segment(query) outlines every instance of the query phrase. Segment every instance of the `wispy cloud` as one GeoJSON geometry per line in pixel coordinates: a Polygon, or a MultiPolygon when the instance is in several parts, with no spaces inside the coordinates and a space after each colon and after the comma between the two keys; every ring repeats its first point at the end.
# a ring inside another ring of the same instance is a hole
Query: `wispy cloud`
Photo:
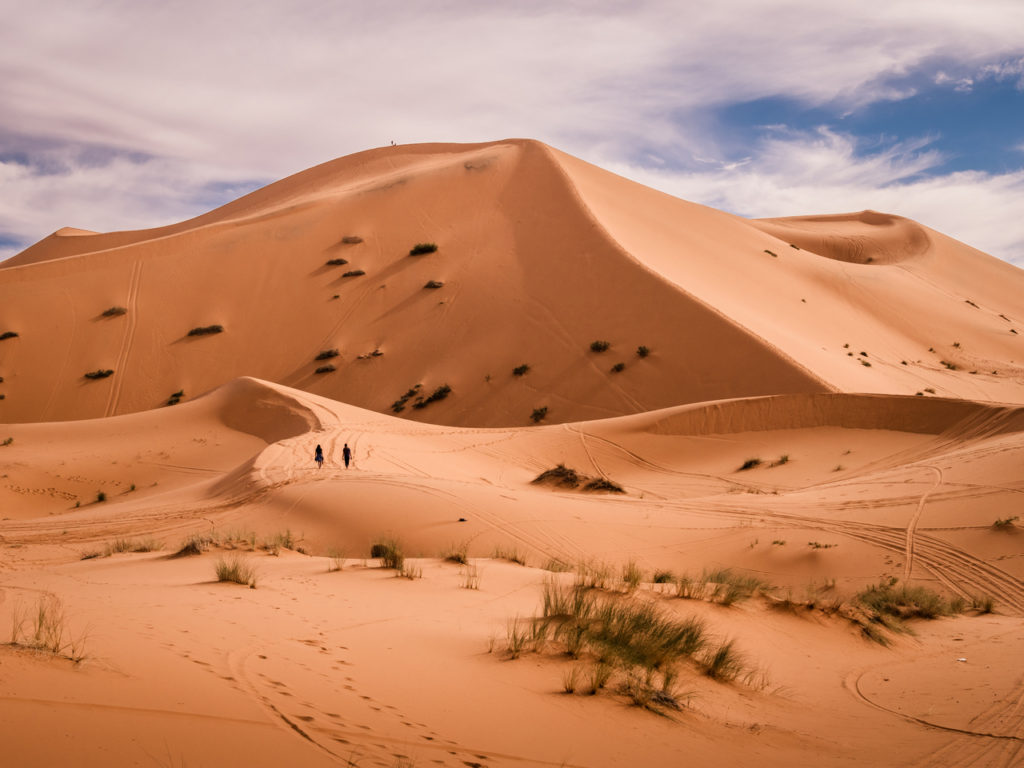
{"type": "MultiPolygon", "coordinates": [[[[395,141],[477,141],[516,136],[536,137],[577,155],[654,168],[695,169],[698,156],[722,159],[721,180],[787,161],[810,173],[827,158],[842,160],[842,149],[827,132],[801,144],[784,139],[759,147],[760,157],[722,145],[715,111],[727,104],[778,96],[851,111],[881,101],[907,98],[925,81],[1015,77],[1023,55],[1024,4],[989,0],[875,0],[824,7],[814,0],[741,0],[696,4],[664,0],[495,4],[458,0],[421,4],[392,0],[369,4],[297,0],[286,4],[193,0],[164,4],[101,0],[85,3],[38,0],[6,15],[0,33],[0,157],[4,161],[0,233],[32,241],[67,223],[102,230],[165,223],[206,209],[213,183],[244,186],[252,179],[274,179],[340,155],[395,141]],[[774,157],[788,146],[808,151],[805,159],[774,157]],[[64,152],[62,172],[47,173],[42,165],[64,152]],[[25,154],[10,137],[30,137],[36,145],[25,154]]],[[[861,151],[838,176],[854,186],[867,161],[861,151]]],[[[878,172],[891,165],[890,147],[874,161],[878,172]]]]}

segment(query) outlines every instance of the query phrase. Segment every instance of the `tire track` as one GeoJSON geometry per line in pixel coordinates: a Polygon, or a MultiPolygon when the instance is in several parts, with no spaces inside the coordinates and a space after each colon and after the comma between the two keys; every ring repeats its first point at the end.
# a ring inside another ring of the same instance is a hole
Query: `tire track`
{"type": "Polygon", "coordinates": [[[138,295],[143,267],[143,262],[140,258],[133,265],[129,283],[127,305],[127,324],[115,366],[115,373],[105,409],[104,416],[109,417],[113,415],[118,405],[125,380],[127,361],[130,354],[137,326],[137,319],[138,295]]]}
{"type": "Polygon", "coordinates": [[[904,581],[909,581],[913,566],[915,537],[916,529],[924,508],[925,503],[930,493],[941,485],[944,480],[942,470],[933,466],[927,466],[923,467],[930,470],[936,474],[935,484],[921,496],[914,514],[909,522],[906,533],[904,576],[904,581]]]}

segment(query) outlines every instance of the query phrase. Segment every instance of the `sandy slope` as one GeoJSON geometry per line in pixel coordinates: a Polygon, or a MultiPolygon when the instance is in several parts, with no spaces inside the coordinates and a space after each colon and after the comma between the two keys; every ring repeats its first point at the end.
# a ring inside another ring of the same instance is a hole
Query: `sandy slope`
{"type": "Polygon", "coordinates": [[[241,375],[256,376],[382,412],[415,384],[426,394],[447,383],[454,394],[420,411],[407,407],[402,417],[457,425],[504,426],[528,424],[533,409],[546,407],[549,424],[618,415],[719,398],[838,390],[930,394],[1020,402],[1022,338],[1014,332],[1024,313],[1021,271],[911,222],[880,214],[752,222],[654,192],[533,141],[511,140],[480,145],[421,145],[370,150],[307,170],[189,222],[153,230],[105,234],[63,230],[0,265],[0,331],[20,334],[0,342],[0,418],[9,423],[103,417],[157,407],[179,390],[188,399],[241,375]],[[412,244],[436,241],[437,253],[410,258],[412,244]],[[222,324],[222,334],[190,338],[189,329],[222,324]],[[594,340],[611,342],[607,353],[590,352],[594,340]],[[85,372],[113,370],[107,379],[87,380],[85,372]],[[340,354],[327,362],[314,359],[332,348],[340,354]],[[641,344],[654,352],[643,360],[635,354],[641,344]],[[511,374],[522,363],[531,366],[525,377],[511,374]],[[120,306],[127,312],[105,318],[103,311],[120,306]],[[337,370],[316,374],[328,362],[337,370]]]}
{"type": "Polygon", "coordinates": [[[71,633],[85,633],[87,659],[79,664],[0,647],[0,706],[7,750],[19,765],[52,765],[73,753],[81,765],[399,764],[500,765],[750,764],[791,765],[811,758],[819,765],[1012,765],[1021,755],[1021,678],[1015,662],[1023,644],[1024,568],[1017,529],[993,530],[992,522],[1019,510],[1024,409],[952,400],[825,394],[722,401],[606,420],[537,428],[469,429],[418,424],[246,378],[193,402],[141,414],[59,425],[9,425],[13,442],[0,450],[6,508],[25,510],[0,524],[0,622],[45,591],[62,597],[71,633]],[[545,562],[637,560],[649,579],[655,568],[694,572],[721,564],[741,568],[796,594],[833,578],[839,597],[888,575],[955,593],[997,595],[998,614],[939,620],[885,648],[865,640],[847,621],[815,612],[777,612],[760,599],[728,608],[662,597],[652,584],[641,590],[675,615],[704,617],[714,637],[734,637],[756,675],[724,685],[683,669],[681,687],[694,694],[687,708],[667,719],[635,708],[611,691],[594,697],[561,693],[570,662],[554,651],[507,661],[502,653],[508,619],[537,612],[545,562]],[[307,554],[284,550],[276,557],[236,542],[259,570],[257,590],[212,581],[216,551],[188,559],[167,557],[189,531],[260,541],[287,528],[307,554]],[[531,485],[534,475],[558,462],[622,483],[626,495],[589,494],[531,485]],[[370,543],[387,533],[401,538],[423,573],[410,582],[365,560],[370,543]],[[78,559],[118,536],[155,536],[168,543],[165,552],[78,559]],[[445,548],[463,541],[480,572],[479,590],[464,590],[461,568],[438,559],[445,548]],[[529,568],[491,558],[496,547],[519,550],[529,568]],[[345,570],[329,573],[331,549],[348,555],[345,570]],[[345,442],[355,449],[355,466],[344,470],[339,453],[345,442]],[[73,459],[74,479],[66,467],[37,458],[57,454],[73,459]],[[329,458],[321,471],[310,460],[318,442],[329,458]],[[760,468],[736,471],[751,456],[765,460],[760,468]],[[91,503],[94,489],[108,489],[107,502],[91,503]],[[80,507],[48,488],[82,496],[80,507]],[[122,487],[148,472],[132,493],[122,487]],[[146,458],[159,445],[167,456],[146,458]]]}

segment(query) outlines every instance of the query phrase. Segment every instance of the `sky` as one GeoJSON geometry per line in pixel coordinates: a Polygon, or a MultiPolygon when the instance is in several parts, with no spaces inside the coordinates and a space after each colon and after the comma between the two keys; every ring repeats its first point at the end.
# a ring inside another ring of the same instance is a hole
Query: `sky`
{"type": "Polygon", "coordinates": [[[903,215],[1024,268],[1024,0],[706,0],[548,1],[246,0],[0,0],[0,260],[67,225],[101,232],[172,224],[216,207],[259,187],[327,160],[389,143],[489,141],[512,137],[533,138],[673,195],[752,218],[875,210],[903,215]]]}

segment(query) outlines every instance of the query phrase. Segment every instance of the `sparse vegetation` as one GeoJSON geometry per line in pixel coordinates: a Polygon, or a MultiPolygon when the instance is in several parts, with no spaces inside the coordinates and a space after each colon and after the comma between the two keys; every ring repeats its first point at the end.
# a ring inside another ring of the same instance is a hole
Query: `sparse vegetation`
{"type": "Polygon", "coordinates": [[[442,559],[446,561],[464,565],[468,565],[468,542],[464,542],[460,544],[453,544],[446,548],[442,553],[442,559]]]}
{"type": "Polygon", "coordinates": [[[441,281],[434,280],[430,280],[424,285],[424,289],[440,289],[445,284],[441,281]]]}
{"type": "Polygon", "coordinates": [[[43,594],[39,598],[34,610],[30,610],[21,605],[16,605],[13,612],[10,645],[42,651],[78,662],[84,658],[85,635],[72,636],[68,630],[62,602],[58,597],[52,594],[43,594]]]}
{"type": "Polygon", "coordinates": [[[346,265],[349,263],[347,259],[341,258],[331,258],[326,263],[327,266],[341,266],[346,265]]]}
{"type": "Polygon", "coordinates": [[[99,369],[97,370],[85,373],[84,376],[87,379],[94,380],[106,378],[113,375],[114,371],[111,369],[99,369]]]}
{"type": "Polygon", "coordinates": [[[625,490],[618,484],[606,478],[593,478],[583,486],[583,491],[594,492],[625,493],[625,490]]]}
{"type": "Polygon", "coordinates": [[[653,573],[652,582],[656,584],[672,583],[674,581],[674,577],[671,571],[665,570],[657,570],[653,573]]]}
{"type": "Polygon", "coordinates": [[[869,587],[856,595],[855,601],[869,610],[871,620],[880,622],[891,629],[903,629],[903,621],[910,618],[919,618],[930,619],[955,613],[955,605],[941,595],[923,586],[900,585],[898,579],[892,578],[869,587]]]}
{"type": "Polygon", "coordinates": [[[838,544],[832,543],[821,543],[817,541],[809,541],[808,546],[815,550],[822,549],[827,549],[831,548],[838,547],[838,544]]]}
{"type": "Polygon", "coordinates": [[[127,313],[127,308],[120,306],[113,306],[102,312],[102,317],[112,317],[124,315],[127,313]]]}
{"type": "Polygon", "coordinates": [[[590,343],[590,351],[597,353],[602,353],[608,350],[611,346],[610,342],[602,340],[596,340],[590,343]]]}
{"type": "Polygon", "coordinates": [[[102,491],[98,491],[96,497],[95,502],[100,503],[105,502],[107,498],[106,493],[102,491]]]}
{"type": "Polygon", "coordinates": [[[248,559],[237,555],[219,558],[215,565],[215,571],[218,582],[230,582],[245,585],[255,589],[257,582],[257,574],[255,568],[248,559]]]}
{"type": "Polygon", "coordinates": [[[626,364],[622,362],[618,362],[610,369],[612,373],[618,373],[624,370],[626,364]]]}
{"type": "Polygon", "coordinates": [[[4,331],[0,336],[0,340],[5,340],[18,337],[20,335],[16,332],[10,331],[4,331]]]}
{"type": "Polygon", "coordinates": [[[513,370],[513,375],[519,377],[523,376],[530,370],[530,366],[526,363],[516,366],[513,370]]]}
{"type": "Polygon", "coordinates": [[[526,561],[525,557],[517,547],[507,547],[496,546],[492,554],[493,559],[503,559],[516,564],[526,566],[526,561]]]}
{"type": "Polygon", "coordinates": [[[949,370],[957,370],[958,368],[957,364],[944,360],[939,361],[943,366],[949,370]]]}
{"type": "Polygon", "coordinates": [[[433,402],[439,401],[447,398],[453,389],[447,384],[443,384],[435,389],[429,396],[423,399],[417,399],[413,404],[413,408],[418,409],[424,408],[433,402]]]}
{"type": "Polygon", "coordinates": [[[997,519],[993,524],[992,527],[997,530],[1009,530],[1015,527],[1015,523],[1020,517],[1015,515],[1010,517],[997,519]]]}
{"type": "Polygon", "coordinates": [[[758,458],[752,458],[745,461],[741,466],[738,471],[743,471],[751,469],[761,465],[762,464],[762,460],[758,458]]]}
{"type": "Polygon", "coordinates": [[[538,423],[543,420],[546,416],[548,412],[548,406],[542,406],[533,410],[530,417],[534,423],[538,423]]]}
{"type": "Polygon", "coordinates": [[[13,437],[9,437],[5,439],[4,439],[2,443],[0,443],[0,446],[4,446],[5,447],[10,445],[14,442],[14,438],[13,437]]]}
{"type": "Polygon", "coordinates": [[[191,337],[217,334],[223,332],[224,330],[223,326],[219,324],[213,324],[213,325],[197,327],[190,329],[187,335],[191,337]]]}
{"type": "Polygon", "coordinates": [[[639,567],[635,561],[631,560],[622,566],[622,581],[629,592],[637,589],[643,580],[643,572],[639,567]]]}
{"type": "Polygon", "coordinates": [[[333,348],[331,349],[323,350],[315,357],[315,361],[319,361],[331,359],[339,356],[340,353],[338,349],[333,348]]]}
{"type": "Polygon", "coordinates": [[[296,541],[290,529],[286,529],[277,533],[261,542],[260,548],[275,556],[279,554],[280,549],[297,550],[296,541]]]}
{"type": "Polygon", "coordinates": [[[393,412],[397,413],[404,410],[406,403],[412,398],[416,396],[422,387],[422,384],[417,384],[412,387],[403,395],[394,402],[391,407],[393,412]]]}
{"type": "Polygon", "coordinates": [[[171,556],[175,558],[199,555],[206,551],[215,541],[211,535],[193,534],[183,541],[181,547],[171,556]]]}
{"type": "Polygon", "coordinates": [[[328,557],[330,561],[328,565],[328,572],[335,572],[343,570],[345,563],[345,559],[344,552],[336,548],[330,548],[328,551],[328,557]]]}
{"type": "Polygon", "coordinates": [[[399,540],[395,538],[387,538],[374,543],[371,548],[371,558],[380,559],[382,568],[388,568],[396,570],[400,570],[404,564],[405,559],[401,544],[399,540]]]}
{"type": "Polygon", "coordinates": [[[184,396],[184,390],[179,390],[170,396],[166,402],[166,406],[170,406],[178,404],[184,396]]]}
{"type": "Polygon", "coordinates": [[[419,566],[414,564],[410,561],[403,559],[402,563],[396,570],[396,577],[407,578],[405,579],[412,580],[422,578],[422,568],[419,566]]]}
{"type": "Polygon", "coordinates": [[[733,680],[741,674],[745,666],[741,657],[734,647],[734,641],[730,640],[722,643],[715,649],[708,649],[701,660],[705,674],[712,679],[727,681],[733,680]]]}
{"type": "Polygon", "coordinates": [[[777,258],[777,254],[772,251],[768,249],[764,249],[764,251],[763,252],[775,258],[777,258]]]}
{"type": "Polygon", "coordinates": [[[779,459],[771,463],[770,467],[774,467],[784,465],[788,463],[790,459],[788,454],[783,454],[779,459]]]}
{"type": "Polygon", "coordinates": [[[438,246],[434,243],[428,242],[426,243],[416,243],[410,250],[408,255],[412,256],[422,255],[437,252],[438,246]]]}
{"type": "Polygon", "coordinates": [[[342,275],[343,278],[347,278],[365,275],[365,271],[361,269],[345,271],[342,275]]]}
{"type": "Polygon", "coordinates": [[[318,374],[324,374],[334,372],[337,368],[332,364],[326,364],[328,365],[318,366],[313,373],[318,374]]]}
{"type": "Polygon", "coordinates": [[[644,345],[640,345],[637,349],[636,353],[639,358],[645,358],[649,356],[651,351],[648,347],[644,345]]]}
{"type": "Polygon", "coordinates": [[[344,236],[341,241],[344,244],[349,245],[354,244],[358,244],[363,242],[363,238],[359,236],[351,235],[347,236],[344,236]]]}
{"type": "Polygon", "coordinates": [[[480,582],[480,576],[478,568],[475,564],[467,564],[460,570],[461,580],[460,586],[465,589],[478,590],[480,582]]]}
{"type": "Polygon", "coordinates": [[[546,470],[536,477],[532,482],[534,484],[551,484],[564,487],[575,488],[580,485],[580,478],[578,473],[574,469],[566,467],[564,464],[558,464],[555,468],[546,470]]]}

